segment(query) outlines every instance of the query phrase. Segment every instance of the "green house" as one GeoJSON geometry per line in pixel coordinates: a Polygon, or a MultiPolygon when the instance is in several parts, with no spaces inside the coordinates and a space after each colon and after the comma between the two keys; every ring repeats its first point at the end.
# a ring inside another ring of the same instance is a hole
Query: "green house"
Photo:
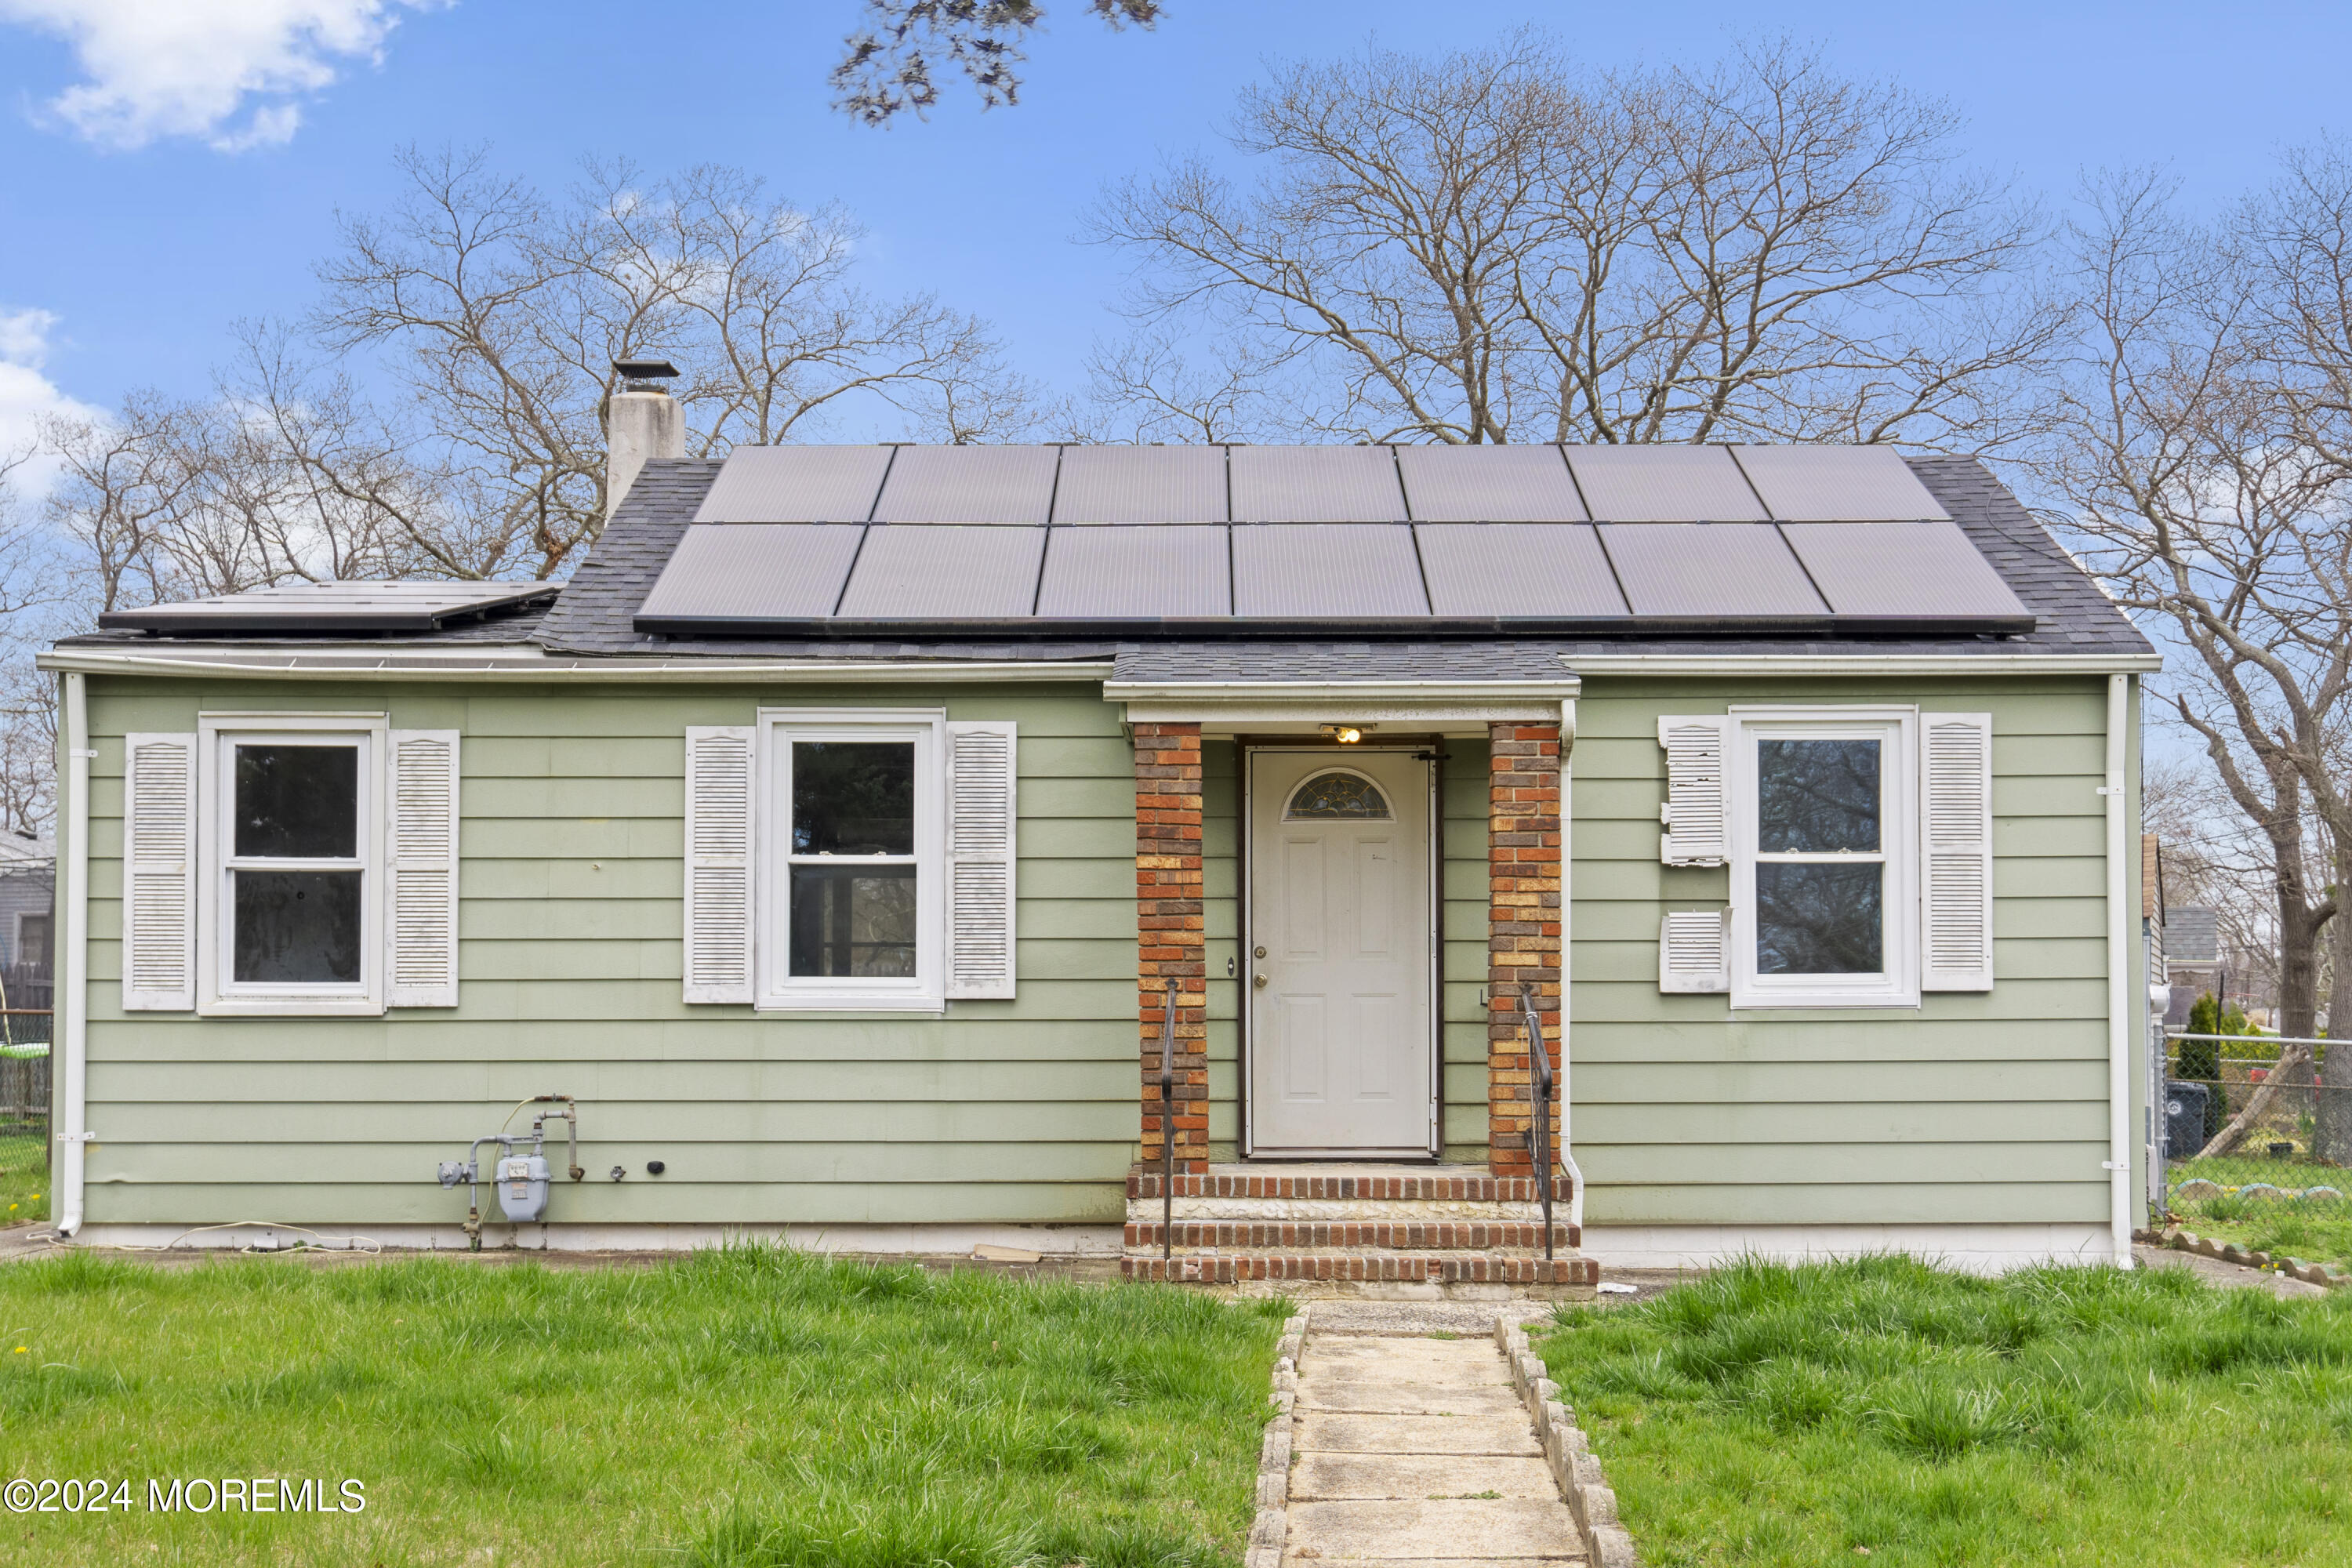
{"type": "Polygon", "coordinates": [[[755,1233],[838,1250],[1121,1258],[1136,1275],[1381,1292],[1586,1288],[1601,1265],[1903,1248],[1985,1268],[2055,1257],[2126,1259],[2147,1182],[2148,990],[2138,947],[2137,683],[2157,655],[2043,529],[1977,461],[1848,447],[809,447],[684,461],[655,439],[614,473],[625,500],[568,584],[306,584],[110,616],[44,656],[64,688],[56,1213],[77,1239],[217,1245],[684,1247],[755,1233]]]}

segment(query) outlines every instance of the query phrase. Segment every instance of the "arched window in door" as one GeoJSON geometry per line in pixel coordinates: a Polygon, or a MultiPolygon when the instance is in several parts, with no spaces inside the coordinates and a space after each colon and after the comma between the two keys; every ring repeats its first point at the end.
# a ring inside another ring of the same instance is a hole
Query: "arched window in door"
{"type": "Polygon", "coordinates": [[[1392,816],[1388,803],[1377,786],[1362,775],[1347,772],[1332,771],[1312,776],[1297,787],[1284,811],[1284,820],[1390,820],[1392,816]]]}

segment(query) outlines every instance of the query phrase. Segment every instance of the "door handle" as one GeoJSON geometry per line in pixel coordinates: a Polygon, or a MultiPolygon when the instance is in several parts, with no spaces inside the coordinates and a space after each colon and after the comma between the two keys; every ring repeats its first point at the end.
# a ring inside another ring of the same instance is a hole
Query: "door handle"
{"type": "Polygon", "coordinates": [[[1253,974],[1253,986],[1256,989],[1264,989],[1268,984],[1268,977],[1263,973],[1253,974]]]}

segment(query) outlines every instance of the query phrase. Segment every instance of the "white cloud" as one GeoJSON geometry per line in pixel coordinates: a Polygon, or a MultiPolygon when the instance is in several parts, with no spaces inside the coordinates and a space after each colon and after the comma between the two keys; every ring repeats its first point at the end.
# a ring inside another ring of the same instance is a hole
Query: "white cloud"
{"type": "Polygon", "coordinates": [[[13,20],[68,40],[87,78],[47,103],[47,113],[85,138],[105,147],[129,151],[165,137],[196,137],[219,151],[236,152],[289,142],[301,121],[299,99],[331,86],[343,63],[357,58],[377,63],[399,10],[428,8],[445,0],[0,0],[0,19],[13,20]]]}
{"type": "MultiPolygon", "coordinates": [[[[79,417],[103,418],[102,412],[67,395],[43,374],[58,319],[53,312],[37,309],[0,310],[0,460],[16,456],[35,446],[37,422],[43,415],[68,415],[79,417]]],[[[9,483],[22,495],[37,499],[55,482],[55,460],[37,457],[12,473],[9,483]]]]}

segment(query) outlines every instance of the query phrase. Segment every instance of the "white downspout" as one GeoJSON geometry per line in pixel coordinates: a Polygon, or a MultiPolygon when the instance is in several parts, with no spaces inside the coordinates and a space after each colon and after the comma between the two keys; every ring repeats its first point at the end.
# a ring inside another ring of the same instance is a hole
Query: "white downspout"
{"type": "Polygon", "coordinates": [[[62,1049],[57,1179],[54,1189],[58,1206],[55,1228],[59,1237],[73,1237],[83,1225],[87,1134],[88,914],[90,759],[85,675],[69,671],[64,675],[64,811],[68,848],[62,893],[64,930],[63,964],[54,994],[59,1019],[62,1049]]]}
{"type": "Polygon", "coordinates": [[[2100,792],[2105,805],[2105,892],[2107,908],[2109,1156],[2105,1163],[2110,1184],[2111,1245],[2116,1268],[2133,1268],[2130,1133],[2130,1053],[2135,1009],[2131,1006],[2127,847],[2126,842],[2128,796],[2126,792],[2129,677],[2118,673],[2108,678],[2105,735],[2105,784],[2100,792]]]}
{"type": "Polygon", "coordinates": [[[1569,1223],[1577,1229],[1581,1247],[1585,1181],[1573,1155],[1570,1131],[1573,1099],[1570,1085],[1570,1036],[1571,866],[1570,760],[1575,736],[1575,701],[1568,699],[1562,702],[1559,779],[1560,922],[1559,1029],[1559,1058],[1557,1079],[1559,1162],[1570,1180],[1569,1223]]]}

